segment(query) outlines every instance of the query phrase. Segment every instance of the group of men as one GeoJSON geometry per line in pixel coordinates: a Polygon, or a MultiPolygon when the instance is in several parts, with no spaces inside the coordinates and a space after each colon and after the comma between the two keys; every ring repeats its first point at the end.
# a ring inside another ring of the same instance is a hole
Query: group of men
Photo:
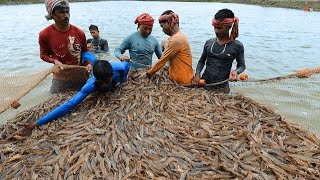
{"type": "Polygon", "coordinates": [[[168,10],[162,13],[158,20],[164,33],[169,36],[167,44],[165,48],[161,48],[159,43],[151,33],[153,28],[154,20],[148,13],[144,13],[137,17],[134,23],[137,24],[137,31],[125,38],[120,45],[114,51],[115,56],[121,61],[117,62],[110,62],[102,60],[98,60],[92,52],[108,51],[108,44],[106,40],[102,40],[99,35],[99,30],[97,26],[91,25],[89,29],[93,39],[86,40],[85,33],[80,29],[69,23],[70,13],[70,8],[67,0],[45,0],[48,13],[45,17],[49,20],[53,19],[55,23],[47,27],[39,33],[40,58],[45,61],[56,65],[63,68],[63,64],[86,66],[87,71],[92,72],[93,75],[85,82],[81,83],[75,83],[69,78],[68,73],[73,73],[68,71],[54,75],[51,87],[51,93],[60,92],[67,89],[72,88],[82,87],[80,91],[71,99],[58,107],[36,122],[28,124],[22,131],[31,130],[36,126],[40,126],[63,116],[69,112],[91,93],[96,90],[103,91],[109,91],[114,89],[116,85],[125,81],[130,68],[149,68],[145,75],[150,78],[168,62],[170,77],[180,85],[198,85],[200,78],[204,79],[208,85],[225,81],[225,82],[215,86],[207,86],[216,91],[226,93],[230,91],[228,81],[235,81],[238,75],[245,70],[244,49],[242,43],[237,40],[238,34],[238,18],[234,16],[233,12],[228,9],[219,10],[215,15],[212,23],[216,37],[207,40],[204,46],[202,54],[196,68],[196,73],[194,74],[192,66],[192,57],[190,47],[187,39],[179,27],[179,17],[175,12],[168,10]],[[158,61],[151,68],[153,52],[157,55],[158,61]],[[233,60],[237,60],[237,65],[236,69],[231,71],[233,60]],[[123,54],[128,49],[130,57],[123,54]],[[205,65],[204,74],[200,75],[205,65]],[[103,43],[105,48],[100,48],[103,43]]]}

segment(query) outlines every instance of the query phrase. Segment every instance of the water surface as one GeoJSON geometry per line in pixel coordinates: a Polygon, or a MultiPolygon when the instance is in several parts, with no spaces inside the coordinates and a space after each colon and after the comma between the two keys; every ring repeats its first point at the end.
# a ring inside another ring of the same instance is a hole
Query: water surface
{"type": "MultiPolygon", "coordinates": [[[[199,2],[153,2],[131,1],[106,1],[104,2],[85,2],[71,3],[71,23],[84,30],[88,39],[90,35],[88,28],[91,23],[99,26],[101,37],[108,40],[111,52],[106,58],[114,60],[113,51],[125,37],[136,31],[136,26],[133,22],[138,15],[144,12],[148,12],[157,20],[163,11],[170,9],[179,14],[180,20],[180,27],[187,37],[191,46],[193,58],[193,67],[195,68],[204,44],[207,39],[214,37],[213,29],[211,22],[214,15],[219,9],[226,8],[233,10],[240,20],[239,31],[240,35],[238,39],[244,44],[247,68],[245,72],[252,78],[263,79],[290,74],[299,69],[306,67],[312,68],[319,67],[320,47],[320,36],[318,31],[320,27],[320,12],[307,13],[302,10],[264,7],[251,5],[199,2]]],[[[43,70],[53,65],[42,61],[39,57],[38,35],[40,30],[54,22],[44,19],[46,12],[44,4],[34,4],[32,5],[0,6],[0,22],[1,26],[0,37],[2,44],[0,67],[0,74],[12,74],[25,73],[43,70]]],[[[320,124],[318,120],[320,116],[319,89],[319,76],[308,80],[293,80],[277,83],[272,83],[265,85],[257,84],[253,86],[236,84],[232,89],[245,94],[260,102],[271,105],[276,111],[297,122],[310,126],[312,130],[318,131],[320,124]]],[[[49,95],[48,91],[50,84],[50,80],[46,80],[39,87],[34,94],[21,100],[25,105],[19,110],[29,107],[46,99],[49,95]]],[[[162,31],[156,20],[152,34],[160,41],[168,37],[162,31]]],[[[3,122],[9,117],[2,117],[3,122]]]]}

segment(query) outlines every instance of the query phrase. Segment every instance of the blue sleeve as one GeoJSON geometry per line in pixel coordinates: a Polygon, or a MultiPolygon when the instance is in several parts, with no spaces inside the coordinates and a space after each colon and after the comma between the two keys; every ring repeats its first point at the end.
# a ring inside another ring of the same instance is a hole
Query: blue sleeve
{"type": "Polygon", "coordinates": [[[118,84],[123,83],[126,79],[130,69],[130,63],[126,61],[118,62],[111,61],[110,63],[112,66],[114,74],[113,79],[112,77],[113,84],[118,84]]]}
{"type": "Polygon", "coordinates": [[[82,63],[84,64],[84,61],[89,61],[92,66],[93,66],[93,64],[97,61],[97,57],[91,52],[89,51],[85,51],[87,52],[83,52],[81,56],[82,63]]]}
{"type": "Polygon", "coordinates": [[[128,37],[124,39],[120,45],[120,47],[119,45],[116,49],[115,47],[114,54],[116,58],[117,56],[118,60],[128,48],[129,50],[130,44],[130,36],[128,36],[128,37]]]}
{"type": "Polygon", "coordinates": [[[95,90],[94,84],[95,80],[94,76],[91,76],[91,77],[78,93],[71,99],[68,101],[64,103],[40,119],[36,122],[40,126],[59,118],[65,115],[71,111],[73,109],[81,102],[91,93],[95,90]]]}
{"type": "Polygon", "coordinates": [[[126,79],[130,69],[130,63],[126,61],[120,63],[124,64],[123,65],[124,71],[124,76],[121,78],[121,82],[119,83],[123,83],[126,79]]]}

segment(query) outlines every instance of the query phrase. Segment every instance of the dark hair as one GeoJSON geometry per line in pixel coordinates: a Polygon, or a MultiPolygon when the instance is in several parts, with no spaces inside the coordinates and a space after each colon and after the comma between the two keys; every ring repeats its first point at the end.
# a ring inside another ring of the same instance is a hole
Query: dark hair
{"type": "Polygon", "coordinates": [[[175,13],[171,10],[167,10],[165,11],[160,15],[168,15],[172,13],[175,13]]]}
{"type": "Polygon", "coordinates": [[[227,9],[223,9],[219,10],[215,15],[214,18],[218,20],[223,20],[227,18],[234,18],[234,14],[231,10],[227,9]]]}
{"type": "Polygon", "coordinates": [[[98,26],[90,24],[92,25],[89,26],[89,30],[95,30],[99,32],[98,26]]]}
{"type": "Polygon", "coordinates": [[[96,80],[100,81],[104,81],[109,80],[112,78],[113,74],[113,70],[111,64],[107,61],[103,60],[99,60],[95,62],[93,66],[93,75],[95,76],[96,80]]]}

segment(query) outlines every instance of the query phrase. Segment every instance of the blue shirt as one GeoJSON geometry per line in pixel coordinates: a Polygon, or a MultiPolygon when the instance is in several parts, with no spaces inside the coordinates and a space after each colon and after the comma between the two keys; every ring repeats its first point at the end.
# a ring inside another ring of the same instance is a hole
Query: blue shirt
{"type": "MultiPolygon", "coordinates": [[[[95,83],[96,79],[92,74],[91,77],[88,79],[86,83],[77,94],[73,96],[73,98],[66,102],[61,105],[36,122],[38,125],[42,125],[52,121],[63,116],[68,113],[73,109],[81,102],[90,94],[96,90],[95,83]]],[[[112,89],[112,85],[115,85],[121,83],[125,81],[128,74],[130,68],[130,64],[128,62],[124,61],[122,62],[109,62],[112,66],[114,74],[112,78],[112,82],[109,87],[110,88],[105,89],[108,90],[112,89]]],[[[84,54],[82,59],[88,60],[93,65],[96,60],[96,58],[90,54],[92,54],[93,53],[88,54],[84,54]]]]}
{"type": "MultiPolygon", "coordinates": [[[[117,47],[114,51],[114,55],[119,59],[128,48],[129,50],[130,59],[134,62],[136,62],[140,64],[144,64],[150,66],[152,65],[152,58],[154,51],[159,59],[162,55],[162,51],[159,43],[154,36],[150,35],[147,37],[142,37],[140,31],[138,31],[134,33],[125,38],[122,42],[119,47],[117,47]]],[[[131,67],[136,69],[137,68],[146,68],[146,66],[131,63],[131,67]]]]}

